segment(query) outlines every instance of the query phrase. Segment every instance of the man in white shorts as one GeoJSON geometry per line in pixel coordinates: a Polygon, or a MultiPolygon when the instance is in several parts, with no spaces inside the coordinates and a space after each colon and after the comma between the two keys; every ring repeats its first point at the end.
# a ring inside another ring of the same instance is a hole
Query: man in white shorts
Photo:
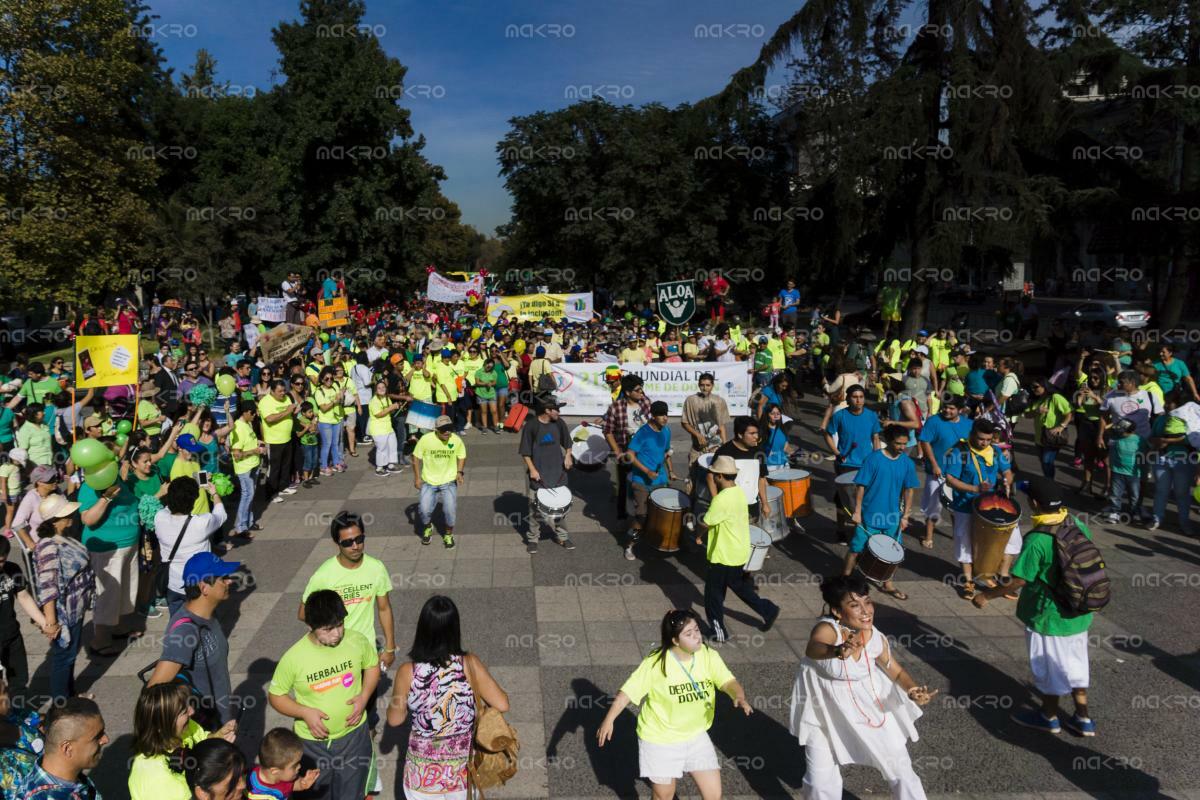
{"type": "MultiPolygon", "coordinates": [[[[1077,518],[1070,517],[1059,488],[1051,479],[1038,477],[1030,480],[1026,490],[1030,498],[1033,526],[1012,569],[1013,578],[1010,588],[1022,589],[1015,615],[1025,623],[1030,665],[1035,687],[1041,696],[1041,708],[1021,710],[1011,716],[1021,725],[1054,734],[1059,733],[1063,725],[1078,736],[1096,736],[1096,726],[1089,716],[1087,691],[1089,683],[1088,632],[1094,614],[1065,615],[1054,590],[1062,578],[1055,552],[1055,534],[1071,521],[1089,539],[1093,538],[1089,529],[1077,518]],[[1076,712],[1071,717],[1059,722],[1059,699],[1067,693],[1072,696],[1076,712]]],[[[973,602],[980,608],[1007,590],[1001,586],[979,592],[973,602]]]]}
{"type": "Polygon", "coordinates": [[[920,449],[925,458],[925,479],[921,507],[926,523],[926,529],[922,544],[927,549],[932,548],[935,525],[940,521],[945,487],[944,463],[947,453],[957,444],[970,435],[971,421],[960,413],[965,406],[964,398],[951,396],[945,399],[938,414],[927,419],[923,425],[918,438],[920,449]]]}

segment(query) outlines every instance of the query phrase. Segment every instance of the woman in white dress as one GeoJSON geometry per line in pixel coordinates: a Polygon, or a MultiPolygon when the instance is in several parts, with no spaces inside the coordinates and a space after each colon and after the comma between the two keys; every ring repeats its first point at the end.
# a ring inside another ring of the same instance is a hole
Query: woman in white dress
{"type": "Polygon", "coordinates": [[[811,634],[793,688],[790,731],[806,749],[807,767],[803,782],[803,796],[812,800],[840,800],[842,793],[841,765],[854,764],[873,766],[883,774],[897,800],[923,800],[926,796],[906,750],[907,740],[917,741],[914,723],[936,692],[917,684],[892,655],[886,636],[873,626],[873,604],[868,595],[870,585],[859,575],[827,577],[820,588],[830,614],[821,617],[811,634]]]}

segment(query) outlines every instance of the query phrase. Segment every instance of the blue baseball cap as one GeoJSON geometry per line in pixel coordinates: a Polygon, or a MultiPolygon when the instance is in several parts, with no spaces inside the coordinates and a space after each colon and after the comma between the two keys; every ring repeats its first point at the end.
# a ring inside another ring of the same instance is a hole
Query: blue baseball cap
{"type": "Polygon", "coordinates": [[[206,580],[228,576],[233,574],[241,568],[241,562],[233,562],[225,561],[210,552],[202,552],[192,555],[186,562],[183,574],[183,585],[194,585],[206,580]]]}
{"type": "Polygon", "coordinates": [[[188,432],[177,437],[176,442],[178,447],[191,453],[200,453],[205,452],[205,448],[199,443],[193,435],[188,432]]]}
{"type": "Polygon", "coordinates": [[[917,335],[920,336],[927,337],[929,336],[929,332],[925,329],[922,329],[918,331],[917,335]]]}

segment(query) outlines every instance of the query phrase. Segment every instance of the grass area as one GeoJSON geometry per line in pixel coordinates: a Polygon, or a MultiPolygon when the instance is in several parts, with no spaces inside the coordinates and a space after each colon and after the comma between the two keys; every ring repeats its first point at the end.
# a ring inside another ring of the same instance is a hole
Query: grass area
{"type": "MultiPolygon", "coordinates": [[[[66,346],[41,352],[25,351],[29,361],[40,361],[46,363],[60,357],[73,366],[75,351],[73,343],[66,346]]],[[[143,335],[138,339],[141,351],[138,357],[143,357],[147,354],[158,352],[159,344],[155,338],[148,338],[143,335]]],[[[206,342],[210,340],[209,335],[212,334],[212,341],[220,343],[219,333],[214,325],[211,329],[207,326],[203,326],[204,336],[202,340],[206,342]]],[[[225,354],[223,346],[219,346],[207,348],[208,354],[211,360],[217,361],[223,358],[225,354]]]]}

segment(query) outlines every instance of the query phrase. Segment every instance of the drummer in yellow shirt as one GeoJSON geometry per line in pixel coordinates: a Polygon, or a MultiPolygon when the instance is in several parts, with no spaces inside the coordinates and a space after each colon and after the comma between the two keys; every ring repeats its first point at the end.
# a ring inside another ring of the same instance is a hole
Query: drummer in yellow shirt
{"type": "Polygon", "coordinates": [[[708,563],[705,578],[705,609],[711,631],[710,638],[717,643],[728,641],[728,632],[723,623],[725,591],[731,588],[737,596],[764,619],[763,631],[771,629],[780,612],[778,605],[758,595],[753,583],[745,577],[744,568],[751,555],[749,528],[749,508],[743,490],[735,484],[738,470],[735,460],[728,456],[718,456],[709,467],[715,482],[717,491],[703,520],[708,529],[707,559],[708,563]]]}
{"type": "Polygon", "coordinates": [[[661,622],[660,646],[650,653],[623,684],[597,732],[598,743],[602,747],[612,738],[616,719],[630,703],[640,704],[637,724],[639,775],[652,782],[654,798],[674,798],[677,780],[689,772],[704,798],[721,797],[720,762],[708,734],[715,717],[716,694],[719,689],[731,698],[734,706],[748,716],[753,712],[742,688],[717,651],[704,644],[699,617],[692,610],[671,610],[661,622]]]}

